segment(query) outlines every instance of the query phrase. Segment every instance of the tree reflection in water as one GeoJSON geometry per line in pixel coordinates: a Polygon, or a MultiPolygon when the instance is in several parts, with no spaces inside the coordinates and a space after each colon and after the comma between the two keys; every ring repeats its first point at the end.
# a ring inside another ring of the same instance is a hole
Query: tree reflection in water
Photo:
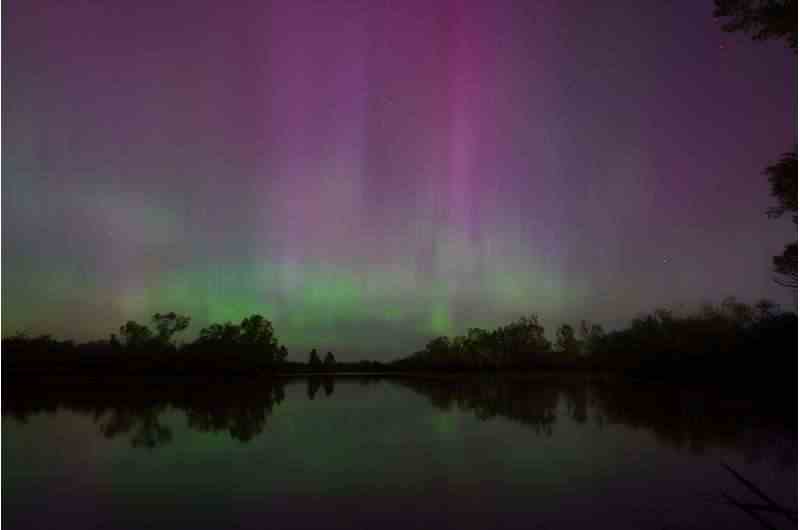
{"type": "Polygon", "coordinates": [[[544,435],[551,435],[557,422],[569,418],[580,425],[592,418],[596,427],[617,424],[636,429],[646,429],[665,445],[698,453],[717,448],[744,451],[753,458],[777,443],[788,445],[787,455],[796,454],[790,441],[797,439],[796,409],[787,415],[785,404],[771,405],[767,403],[754,404],[748,401],[728,399],[713,392],[682,389],[666,385],[635,383],[629,381],[571,376],[553,378],[543,377],[496,377],[477,376],[453,378],[421,377],[395,380],[399,384],[427,397],[434,407],[448,411],[454,407],[461,411],[473,413],[480,420],[501,417],[521,423],[544,435]]]}
{"type": "Polygon", "coordinates": [[[24,423],[31,417],[43,413],[54,413],[61,409],[92,417],[100,432],[106,439],[129,435],[131,446],[151,449],[167,444],[173,439],[172,430],[161,421],[162,415],[170,409],[185,413],[189,428],[201,432],[227,432],[232,438],[247,443],[262,433],[275,406],[284,400],[286,379],[241,379],[232,381],[180,380],[144,384],[134,381],[68,381],[41,383],[33,381],[21,381],[4,385],[3,414],[24,423]]]}
{"type": "MultiPolygon", "coordinates": [[[[570,420],[584,425],[591,419],[595,428],[612,423],[648,430],[663,444],[700,453],[713,447],[746,450],[757,457],[758,448],[771,444],[777,436],[796,439],[796,417],[754,409],[746,402],[735,402],[662,385],[646,385],[569,376],[560,378],[464,376],[440,378],[410,377],[389,379],[395,384],[424,396],[438,409],[470,413],[480,420],[502,418],[519,423],[544,436],[550,436],[559,421],[570,420]]],[[[128,437],[133,447],[153,449],[173,441],[173,434],[162,416],[169,410],[185,413],[189,429],[201,432],[227,432],[230,437],[245,444],[263,434],[273,410],[285,399],[285,386],[295,381],[305,383],[307,400],[333,397],[336,378],[327,374],[303,378],[245,378],[230,380],[167,380],[156,383],[131,380],[108,380],[47,382],[18,380],[4,384],[2,414],[24,423],[30,416],[64,409],[91,417],[104,438],[128,437]]],[[[369,384],[378,380],[375,376],[358,379],[361,384],[369,384]]]]}

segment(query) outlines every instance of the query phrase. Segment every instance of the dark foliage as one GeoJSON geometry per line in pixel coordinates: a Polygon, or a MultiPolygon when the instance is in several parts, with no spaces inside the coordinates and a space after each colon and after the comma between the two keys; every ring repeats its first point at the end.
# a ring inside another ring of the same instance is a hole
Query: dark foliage
{"type": "Polygon", "coordinates": [[[722,30],[729,32],[736,32],[741,31],[752,35],[754,40],[765,40],[776,39],[785,40],[788,46],[797,49],[797,0],[715,0],[715,6],[714,17],[724,19],[722,30]]]}
{"type": "Polygon", "coordinates": [[[796,289],[798,286],[798,264],[797,243],[793,243],[786,246],[782,254],[773,258],[774,271],[781,276],[774,280],[781,285],[796,289]]]}
{"type": "Polygon", "coordinates": [[[177,333],[184,331],[188,326],[191,319],[187,316],[177,315],[174,311],[167,314],[163,314],[156,313],[152,318],[153,324],[156,330],[155,338],[161,344],[165,346],[172,345],[172,337],[177,333]]]}
{"type": "Polygon", "coordinates": [[[324,366],[326,370],[330,370],[334,369],[336,365],[336,361],[334,356],[332,352],[328,351],[326,355],[324,361],[324,366]]]}
{"type": "Polygon", "coordinates": [[[532,367],[550,357],[551,345],[544,335],[544,330],[535,314],[491,331],[474,328],[470,329],[465,336],[458,336],[452,339],[445,337],[438,337],[427,343],[425,349],[397,362],[395,366],[402,368],[469,369],[503,369],[532,367]]]}
{"type": "Polygon", "coordinates": [[[631,376],[673,381],[736,384],[753,375],[769,376],[783,392],[796,387],[797,318],[795,314],[779,312],[775,303],[764,300],[752,306],[728,298],[718,306],[707,305],[695,314],[679,316],[663,309],[634,319],[629,327],[605,334],[600,326],[581,323],[582,340],[576,339],[570,326],[560,326],[557,335],[558,351],[552,352],[543,336],[544,330],[532,319],[524,319],[510,326],[528,333],[511,333],[512,341],[505,333],[509,326],[490,332],[472,328],[465,337],[440,337],[429,342],[425,349],[395,363],[395,367],[406,370],[467,371],[539,369],[568,369],[623,373],[631,376]],[[521,339],[533,336],[533,340],[521,339]]]}
{"type": "Polygon", "coordinates": [[[557,339],[556,341],[558,350],[566,355],[570,355],[574,356],[578,355],[581,346],[579,341],[576,339],[574,329],[568,324],[563,324],[557,331],[557,339]]]}
{"type": "Polygon", "coordinates": [[[755,382],[754,377],[769,377],[771,383],[776,383],[781,392],[793,392],[796,387],[797,345],[797,318],[795,314],[777,312],[772,302],[763,301],[753,307],[728,298],[718,307],[707,305],[698,313],[680,317],[663,310],[633,320],[629,328],[609,333],[600,340],[589,359],[592,366],[654,379],[693,381],[706,383],[737,384],[744,380],[755,382]]]}
{"type": "Polygon", "coordinates": [[[771,208],[767,214],[774,218],[780,217],[787,213],[793,214],[793,222],[797,224],[798,190],[797,176],[798,178],[797,153],[787,153],[782,156],[781,160],[767,167],[764,172],[768,177],[770,184],[772,196],[778,201],[778,206],[771,208]]]}
{"type": "MultiPolygon", "coordinates": [[[[786,153],[780,161],[768,167],[765,172],[768,176],[771,188],[771,194],[778,202],[778,206],[772,208],[767,212],[770,217],[778,218],[787,213],[793,214],[792,219],[795,224],[797,223],[798,173],[796,153],[786,153]]],[[[773,257],[774,270],[779,276],[775,281],[781,285],[797,289],[798,281],[797,242],[786,245],[783,254],[773,257]]]]}
{"type": "Polygon", "coordinates": [[[98,341],[77,345],[69,341],[58,341],[49,336],[30,338],[21,334],[3,340],[3,368],[14,372],[89,373],[144,373],[167,374],[222,373],[250,373],[273,370],[283,365],[288,354],[286,348],[278,343],[271,322],[259,315],[248,316],[239,324],[214,324],[202,329],[197,340],[179,347],[173,343],[173,336],[189,327],[190,317],[170,313],[153,315],[154,332],[147,326],[130,321],[119,328],[119,335],[112,334],[108,341],[98,341]]]}
{"type": "Polygon", "coordinates": [[[238,325],[228,322],[221,324],[213,324],[201,330],[198,339],[181,350],[183,363],[190,364],[197,363],[210,369],[257,370],[269,369],[282,364],[286,359],[288,353],[285,347],[279,344],[271,322],[260,315],[253,315],[244,319],[238,325]]]}
{"type": "Polygon", "coordinates": [[[475,371],[573,370],[612,372],[652,379],[734,385],[755,374],[768,378],[784,391],[796,388],[797,316],[780,312],[772,302],[766,301],[750,306],[729,298],[717,307],[707,306],[697,313],[681,316],[662,310],[634,319],[629,327],[605,334],[600,326],[582,322],[578,340],[572,327],[567,325],[559,327],[556,351],[551,347],[535,315],[489,331],[472,327],[466,335],[453,338],[441,337],[431,340],[422,351],[388,365],[369,361],[338,363],[330,351],[322,361],[316,349],[310,351],[308,363],[286,362],[287,350],[277,342],[271,322],[258,315],[246,318],[239,324],[214,324],[203,329],[195,341],[178,347],[169,340],[183,325],[173,325],[179,318],[168,316],[167,331],[154,334],[145,326],[130,321],[120,328],[120,337],[77,345],[69,341],[58,341],[49,336],[33,337],[18,335],[3,340],[3,369],[12,373],[153,374],[253,374],[265,372],[295,373],[300,372],[475,371]]]}
{"type": "Polygon", "coordinates": [[[318,354],[316,349],[312,349],[309,355],[309,359],[308,364],[309,368],[313,370],[319,370],[322,366],[322,362],[318,354]]]}

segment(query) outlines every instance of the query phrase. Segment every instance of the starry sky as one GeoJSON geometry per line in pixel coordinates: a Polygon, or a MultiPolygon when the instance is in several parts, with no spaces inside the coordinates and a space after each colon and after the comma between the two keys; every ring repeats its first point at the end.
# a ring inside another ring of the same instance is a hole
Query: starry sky
{"type": "Polygon", "coordinates": [[[311,346],[336,351],[338,359],[388,359],[414,351],[435,335],[461,333],[471,326],[492,327],[533,311],[552,334],[557,324],[588,319],[612,328],[659,306],[681,308],[734,295],[747,302],[766,296],[794,310],[796,295],[772,282],[771,257],[797,236],[792,222],[765,217],[772,202],[763,168],[797,143],[797,56],[781,42],[754,43],[745,35],[722,33],[710,0],[633,2],[376,0],[243,2],[193,1],[164,2],[11,0],[3,3],[2,150],[2,309],[4,337],[19,330],[81,340],[103,338],[128,319],[144,321],[154,312],[177,311],[194,317],[188,339],[204,325],[260,313],[271,319],[291,358],[304,359],[311,346]]]}

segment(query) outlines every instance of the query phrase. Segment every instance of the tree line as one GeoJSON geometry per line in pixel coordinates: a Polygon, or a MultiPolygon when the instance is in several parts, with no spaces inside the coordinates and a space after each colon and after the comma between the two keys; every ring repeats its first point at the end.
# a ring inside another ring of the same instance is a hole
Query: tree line
{"type": "MultiPolygon", "coordinates": [[[[557,328],[555,345],[549,341],[536,315],[531,315],[492,330],[470,328],[466,334],[451,338],[442,336],[430,340],[422,350],[396,362],[395,367],[408,370],[467,371],[547,369],[576,369],[592,371],[617,372],[650,378],[675,379],[737,379],[765,370],[773,372],[780,366],[789,379],[796,373],[797,331],[797,315],[783,311],[771,301],[763,300],[753,305],[744,304],[729,296],[718,305],[706,304],[697,311],[683,315],[664,309],[634,318],[627,327],[607,333],[600,325],[582,321],[577,334],[572,326],[565,324],[557,328]]],[[[778,374],[769,375],[773,382],[778,374]]]]}
{"type": "MultiPolygon", "coordinates": [[[[281,370],[304,371],[330,371],[342,367],[330,350],[322,360],[315,349],[311,351],[307,365],[288,362],[288,350],[277,338],[272,322],[258,314],[249,315],[239,323],[213,323],[201,329],[196,339],[187,343],[177,343],[176,337],[187,329],[191,321],[191,317],[172,312],[153,314],[150,326],[129,320],[107,339],[78,344],[71,341],[58,340],[49,335],[30,337],[22,333],[3,339],[3,367],[15,372],[51,372],[196,373],[223,373],[230,372],[253,373],[281,370]]],[[[374,363],[363,363],[345,365],[351,368],[366,371],[375,370],[374,363]]]]}
{"type": "Polygon", "coordinates": [[[201,329],[195,341],[178,344],[175,337],[187,329],[191,320],[186,316],[170,313],[153,315],[150,327],[129,320],[106,340],[81,344],[56,340],[49,336],[29,337],[20,334],[3,340],[3,368],[15,372],[73,372],[195,374],[294,372],[321,373],[329,372],[426,371],[525,371],[541,369],[599,371],[668,379],[717,378],[721,369],[729,380],[735,374],[746,376],[762,369],[788,368],[780,373],[795,374],[797,343],[797,315],[783,311],[775,304],[766,300],[750,305],[726,297],[720,304],[703,306],[697,311],[682,316],[664,308],[633,319],[627,327],[607,333],[600,324],[582,321],[576,329],[567,323],[557,327],[554,343],[548,339],[537,315],[533,314],[494,329],[469,328],[463,336],[433,338],[419,351],[388,364],[372,361],[338,363],[332,351],[322,356],[313,348],[306,363],[288,361],[288,350],[277,338],[272,323],[261,315],[250,315],[238,323],[212,324],[201,329]]]}

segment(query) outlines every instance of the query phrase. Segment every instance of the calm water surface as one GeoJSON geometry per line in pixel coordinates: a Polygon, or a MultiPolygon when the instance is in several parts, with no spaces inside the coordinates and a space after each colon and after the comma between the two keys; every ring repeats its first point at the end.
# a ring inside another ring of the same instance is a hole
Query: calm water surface
{"type": "MultiPolygon", "coordinates": [[[[134,383],[4,384],[2,430],[2,522],[4,528],[584,528],[759,528],[749,517],[720,500],[723,491],[750,503],[757,500],[720,465],[730,464],[792,510],[797,506],[797,433],[751,412],[746,401],[729,401],[665,388],[572,379],[551,380],[465,379],[452,380],[353,378],[313,378],[225,383],[180,381],[144,386],[134,383]]],[[[779,519],[772,519],[781,527],[794,527],[779,519]]]]}

